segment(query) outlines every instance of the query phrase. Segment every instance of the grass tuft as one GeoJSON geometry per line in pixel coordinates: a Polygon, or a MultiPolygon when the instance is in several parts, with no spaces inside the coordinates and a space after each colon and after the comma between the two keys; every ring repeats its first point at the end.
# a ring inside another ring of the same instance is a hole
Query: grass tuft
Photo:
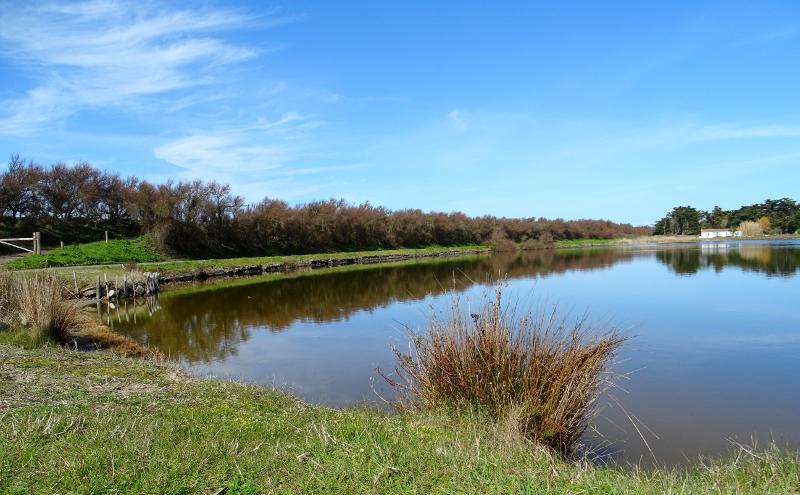
{"type": "Polygon", "coordinates": [[[62,296],[63,284],[61,280],[50,274],[31,277],[18,277],[13,281],[11,297],[13,301],[13,306],[22,325],[30,328],[36,341],[43,342],[54,340],[62,342],[80,325],[80,311],[77,305],[72,301],[65,300],[62,296]]]}
{"type": "Polygon", "coordinates": [[[609,367],[625,339],[613,331],[591,337],[584,319],[572,322],[560,317],[555,311],[519,315],[502,301],[503,283],[499,281],[492,296],[487,293],[478,314],[464,311],[459,297],[454,295],[449,317],[443,320],[434,315],[426,332],[411,334],[411,350],[408,355],[396,350],[398,379],[390,378],[382,373],[389,383],[399,389],[405,405],[427,408],[451,407],[457,410],[477,410],[488,414],[496,421],[513,422],[521,434],[566,457],[572,454],[593,415],[596,398],[612,383],[609,367]]]}

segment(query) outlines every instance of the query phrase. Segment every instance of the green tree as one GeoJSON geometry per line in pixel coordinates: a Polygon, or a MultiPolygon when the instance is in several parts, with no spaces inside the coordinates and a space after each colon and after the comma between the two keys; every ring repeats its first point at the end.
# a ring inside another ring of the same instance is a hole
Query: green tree
{"type": "Polygon", "coordinates": [[[700,226],[702,215],[700,211],[690,206],[678,206],[657,222],[654,229],[654,233],[660,235],[695,235],[699,234],[701,226],[700,226]]]}

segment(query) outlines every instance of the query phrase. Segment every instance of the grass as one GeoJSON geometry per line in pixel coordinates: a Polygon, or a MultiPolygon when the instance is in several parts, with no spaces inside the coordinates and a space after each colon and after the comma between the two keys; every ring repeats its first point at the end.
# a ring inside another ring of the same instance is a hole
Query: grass
{"type": "Polygon", "coordinates": [[[45,254],[32,254],[13,260],[6,265],[8,269],[14,270],[86,265],[132,262],[138,263],[159,261],[165,258],[153,247],[150,237],[144,236],[131,240],[112,240],[108,242],[102,241],[83,244],[71,245],[54,249],[45,254]]]}
{"type": "Polygon", "coordinates": [[[339,410],[310,406],[280,392],[236,383],[188,378],[164,362],[121,358],[105,352],[84,353],[54,347],[30,350],[0,343],[0,492],[9,494],[64,493],[211,493],[244,494],[267,493],[392,493],[647,494],[792,493],[800,490],[800,457],[772,446],[756,451],[740,450],[728,459],[707,460],[682,470],[594,467],[584,463],[568,463],[536,447],[510,429],[470,414],[456,415],[440,411],[388,414],[366,409],[339,410]]]}
{"type": "Polygon", "coordinates": [[[411,352],[407,354],[397,351],[399,380],[383,376],[402,393],[412,406],[437,409],[444,406],[459,410],[476,410],[486,414],[496,422],[506,422],[529,439],[566,457],[574,453],[580,439],[594,415],[596,397],[612,383],[608,371],[617,352],[626,339],[611,331],[590,337],[583,320],[570,322],[559,317],[556,311],[518,314],[501,300],[505,284],[501,281],[496,284],[493,297],[486,294],[481,308],[472,313],[464,309],[458,296],[454,296],[450,312],[444,320],[434,315],[426,332],[411,334],[411,352]]]}
{"type": "Polygon", "coordinates": [[[454,251],[463,251],[484,250],[486,246],[478,245],[464,245],[462,246],[431,246],[423,248],[343,252],[277,256],[250,257],[198,260],[179,260],[166,262],[155,265],[144,264],[140,267],[145,270],[152,269],[167,273],[172,272],[186,272],[202,270],[254,265],[261,265],[273,263],[296,263],[309,261],[371,256],[412,255],[421,255],[454,251]]]}
{"type": "Polygon", "coordinates": [[[582,238],[580,239],[573,239],[556,241],[556,247],[581,247],[602,246],[606,246],[612,244],[619,243],[621,239],[596,239],[582,238]]]}

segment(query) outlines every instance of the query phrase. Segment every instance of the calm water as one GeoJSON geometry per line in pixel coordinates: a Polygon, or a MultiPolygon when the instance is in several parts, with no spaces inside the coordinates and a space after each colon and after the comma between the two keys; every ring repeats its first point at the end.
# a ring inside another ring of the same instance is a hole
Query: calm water
{"type": "Polygon", "coordinates": [[[630,376],[603,400],[604,407],[586,440],[612,459],[652,462],[651,449],[659,463],[674,464],[701,453],[716,454],[729,450],[732,440],[748,443],[755,439],[800,447],[800,242],[738,242],[690,246],[658,246],[624,249],[537,252],[518,257],[502,256],[374,267],[350,267],[278,280],[256,279],[212,286],[204,291],[174,290],[135,308],[131,302],[111,312],[115,327],[181,361],[192,373],[232,378],[290,389],[308,401],[336,406],[379,401],[376,394],[391,396],[374,368],[392,369],[391,345],[405,345],[404,325],[421,330],[432,310],[444,309],[450,299],[445,290],[453,288],[477,304],[490,276],[502,273],[509,277],[508,295],[520,305],[536,307],[557,302],[561,309],[577,316],[585,312],[597,323],[612,322],[633,338],[616,368],[630,376]]]}

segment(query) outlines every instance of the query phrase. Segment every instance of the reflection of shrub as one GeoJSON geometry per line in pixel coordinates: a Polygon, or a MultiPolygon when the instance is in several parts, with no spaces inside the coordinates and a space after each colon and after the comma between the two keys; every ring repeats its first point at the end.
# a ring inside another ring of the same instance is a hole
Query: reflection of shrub
{"type": "Polygon", "coordinates": [[[594,412],[594,404],[599,395],[610,383],[609,366],[625,339],[612,332],[589,337],[584,321],[569,322],[557,315],[556,311],[518,315],[501,301],[502,284],[497,284],[493,300],[487,293],[479,313],[465,313],[458,297],[454,297],[451,310],[445,322],[433,317],[426,332],[412,335],[411,353],[407,355],[397,351],[399,381],[385,376],[388,382],[400,390],[411,405],[426,407],[453,407],[459,410],[478,409],[498,421],[513,421],[518,430],[528,438],[537,441],[566,456],[572,453],[594,412]]]}
{"type": "Polygon", "coordinates": [[[763,226],[759,222],[753,221],[745,221],[740,224],[739,229],[742,233],[743,236],[750,237],[759,236],[764,234],[763,226]]]}

